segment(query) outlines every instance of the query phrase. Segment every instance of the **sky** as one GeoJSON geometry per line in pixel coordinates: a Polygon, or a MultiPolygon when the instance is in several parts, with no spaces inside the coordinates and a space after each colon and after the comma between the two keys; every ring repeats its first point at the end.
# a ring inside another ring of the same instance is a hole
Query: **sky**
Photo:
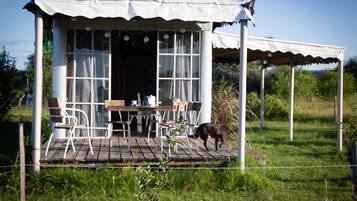
{"type": "MultiPolygon", "coordinates": [[[[345,47],[345,58],[347,59],[357,55],[357,0],[260,0],[256,0],[254,20],[255,18],[256,27],[249,25],[249,35],[263,37],[274,37],[275,39],[332,45],[345,47]]],[[[0,0],[0,46],[6,45],[6,47],[16,59],[18,69],[24,69],[27,56],[34,52],[34,15],[21,8],[30,0],[0,0]]],[[[239,25],[227,27],[223,27],[220,31],[237,34],[239,33],[239,25]]],[[[307,68],[311,69],[321,69],[333,67],[335,65],[315,65],[307,68]]]]}

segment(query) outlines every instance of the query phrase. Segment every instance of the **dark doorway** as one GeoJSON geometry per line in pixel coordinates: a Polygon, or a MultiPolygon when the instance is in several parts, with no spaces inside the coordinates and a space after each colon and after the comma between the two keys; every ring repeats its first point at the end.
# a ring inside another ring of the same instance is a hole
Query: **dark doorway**
{"type": "Polygon", "coordinates": [[[112,99],[124,99],[127,105],[131,103],[131,100],[137,100],[137,93],[140,93],[141,97],[149,95],[156,95],[156,66],[157,44],[157,32],[129,31],[131,32],[119,31],[112,31],[112,40],[111,44],[112,60],[112,99]]]}

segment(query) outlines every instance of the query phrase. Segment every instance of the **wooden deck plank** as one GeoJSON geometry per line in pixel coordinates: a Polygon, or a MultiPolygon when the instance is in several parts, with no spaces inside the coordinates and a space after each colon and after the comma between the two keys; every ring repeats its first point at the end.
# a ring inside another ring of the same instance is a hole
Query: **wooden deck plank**
{"type": "Polygon", "coordinates": [[[109,152],[110,150],[109,139],[102,139],[101,142],[100,150],[99,152],[97,161],[100,162],[109,162],[109,152]]]}
{"type": "Polygon", "coordinates": [[[94,154],[91,154],[89,151],[87,154],[85,161],[89,162],[93,162],[97,161],[100,149],[101,141],[101,139],[93,139],[92,143],[93,151],[94,154]]]}
{"type": "Polygon", "coordinates": [[[139,145],[137,144],[136,137],[132,137],[132,144],[131,148],[132,158],[133,161],[144,161],[144,159],[145,159],[143,154],[140,149],[139,145]]]}
{"type": "Polygon", "coordinates": [[[196,145],[195,147],[191,142],[191,153],[189,148],[187,142],[183,145],[179,145],[179,149],[180,149],[186,153],[186,154],[190,156],[190,160],[192,161],[196,161],[205,160],[198,152],[196,149],[196,145]]]}
{"type": "Polygon", "coordinates": [[[164,157],[166,156],[160,151],[159,146],[156,142],[156,141],[152,139],[148,142],[146,137],[145,139],[144,137],[144,139],[146,143],[146,147],[147,145],[157,160],[158,161],[162,160],[160,159],[164,157]]]}
{"type": "Polygon", "coordinates": [[[157,160],[155,156],[152,152],[150,148],[151,147],[148,147],[146,143],[144,138],[143,137],[139,137],[134,140],[136,140],[136,144],[140,147],[142,154],[143,152],[144,160],[147,161],[155,161],[157,160]]]}
{"type": "Polygon", "coordinates": [[[206,151],[206,150],[202,142],[202,140],[196,140],[198,141],[192,140],[191,139],[191,143],[196,145],[198,148],[198,153],[206,159],[209,160],[216,160],[216,157],[211,153],[206,151]]]}
{"type": "MultiPolygon", "coordinates": [[[[91,153],[90,152],[89,143],[87,139],[85,140],[84,140],[80,149],[79,150],[77,155],[75,159],[76,162],[85,162],[86,160],[86,158],[88,154],[90,155],[91,153]]],[[[93,140],[90,141],[93,142],[93,140]]]]}
{"type": "MultiPolygon", "coordinates": [[[[170,160],[177,161],[178,157],[176,153],[173,150],[173,146],[171,146],[171,155],[169,155],[169,146],[166,142],[165,144],[165,140],[163,140],[163,152],[160,154],[162,154],[164,158],[165,157],[169,158],[170,160]]],[[[159,144],[159,140],[161,139],[152,139],[155,143],[159,144]]],[[[161,153],[161,146],[159,146],[159,150],[161,153]]]]}
{"type": "MultiPolygon", "coordinates": [[[[51,162],[63,162],[63,158],[65,149],[67,143],[67,139],[63,139],[65,140],[61,140],[59,146],[54,154],[51,158],[51,162]]],[[[71,145],[69,143],[68,151],[67,153],[71,151],[72,151],[71,145]]]]}
{"type": "MultiPolygon", "coordinates": [[[[218,150],[215,150],[215,144],[214,139],[210,138],[210,139],[207,144],[207,147],[208,145],[209,149],[213,149],[227,159],[234,159],[236,158],[235,154],[227,150],[227,147],[224,145],[222,145],[222,148],[219,148],[218,146],[218,150]]],[[[219,142],[218,145],[219,147],[219,142]]]]}
{"type": "Polygon", "coordinates": [[[74,144],[76,151],[77,152],[73,152],[71,148],[71,151],[68,151],[66,158],[63,160],[66,162],[71,162],[75,160],[76,156],[77,156],[79,151],[83,144],[84,140],[85,139],[76,139],[75,141],[74,139],[74,144]]]}
{"type": "Polygon", "coordinates": [[[119,147],[121,155],[122,160],[125,162],[130,161],[132,158],[131,152],[128,150],[128,146],[126,138],[122,137],[119,137],[119,147]]]}
{"type": "MultiPolygon", "coordinates": [[[[54,141],[53,139],[49,148],[47,156],[44,155],[45,153],[46,146],[43,150],[43,156],[41,153],[41,162],[47,162],[51,161],[53,156],[57,151],[58,149],[62,149],[61,144],[61,140],[59,140],[55,139],[54,141]]],[[[47,142],[46,145],[47,147],[47,142]]]]}
{"type": "Polygon", "coordinates": [[[110,162],[118,162],[122,161],[121,152],[120,153],[119,138],[117,137],[112,137],[112,145],[110,149],[110,151],[109,158],[110,162]]]}
{"type": "MultiPolygon", "coordinates": [[[[145,164],[145,162],[159,162],[161,157],[168,157],[168,145],[164,143],[164,153],[162,153],[160,148],[158,148],[157,139],[155,138],[150,138],[149,144],[147,138],[141,136],[132,138],[132,151],[128,150],[126,139],[120,136],[112,136],[112,147],[109,146],[109,139],[92,139],[94,155],[90,155],[88,141],[85,139],[75,140],[76,151],[74,154],[70,146],[66,160],[63,160],[63,154],[67,140],[53,140],[47,156],[41,155],[42,167],[109,167],[121,167],[129,164],[135,166],[141,166],[145,164]]],[[[187,143],[184,139],[184,145],[179,144],[177,152],[172,145],[171,149],[171,153],[169,165],[180,166],[189,166],[193,164],[198,165],[217,165],[228,159],[236,159],[236,149],[230,149],[226,146],[221,148],[218,151],[214,150],[214,142],[212,139],[208,142],[209,152],[205,150],[202,140],[197,139],[198,151],[196,149],[195,139],[190,139],[192,146],[192,155],[190,152],[187,143]]],[[[43,153],[45,148],[45,142],[42,146],[43,153]]]]}

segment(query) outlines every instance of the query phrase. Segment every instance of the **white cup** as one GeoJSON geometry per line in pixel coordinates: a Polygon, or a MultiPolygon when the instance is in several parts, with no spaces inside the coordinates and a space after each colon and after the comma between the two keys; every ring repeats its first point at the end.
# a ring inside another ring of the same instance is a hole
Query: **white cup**
{"type": "Polygon", "coordinates": [[[132,106],[137,106],[137,100],[132,100],[131,103],[132,106]]]}

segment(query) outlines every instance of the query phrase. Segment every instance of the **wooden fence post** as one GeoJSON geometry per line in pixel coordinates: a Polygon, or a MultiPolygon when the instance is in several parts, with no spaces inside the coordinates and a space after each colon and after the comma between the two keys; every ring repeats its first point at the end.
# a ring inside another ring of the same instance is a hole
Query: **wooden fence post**
{"type": "Polygon", "coordinates": [[[352,145],[352,151],[351,149],[352,155],[352,161],[351,159],[352,165],[351,163],[352,167],[352,199],[353,201],[357,201],[357,165],[357,142],[353,142],[352,145]]]}
{"type": "Polygon", "coordinates": [[[24,123],[19,123],[19,145],[20,163],[20,197],[20,201],[25,201],[25,159],[24,142],[23,124],[24,123]]]}

